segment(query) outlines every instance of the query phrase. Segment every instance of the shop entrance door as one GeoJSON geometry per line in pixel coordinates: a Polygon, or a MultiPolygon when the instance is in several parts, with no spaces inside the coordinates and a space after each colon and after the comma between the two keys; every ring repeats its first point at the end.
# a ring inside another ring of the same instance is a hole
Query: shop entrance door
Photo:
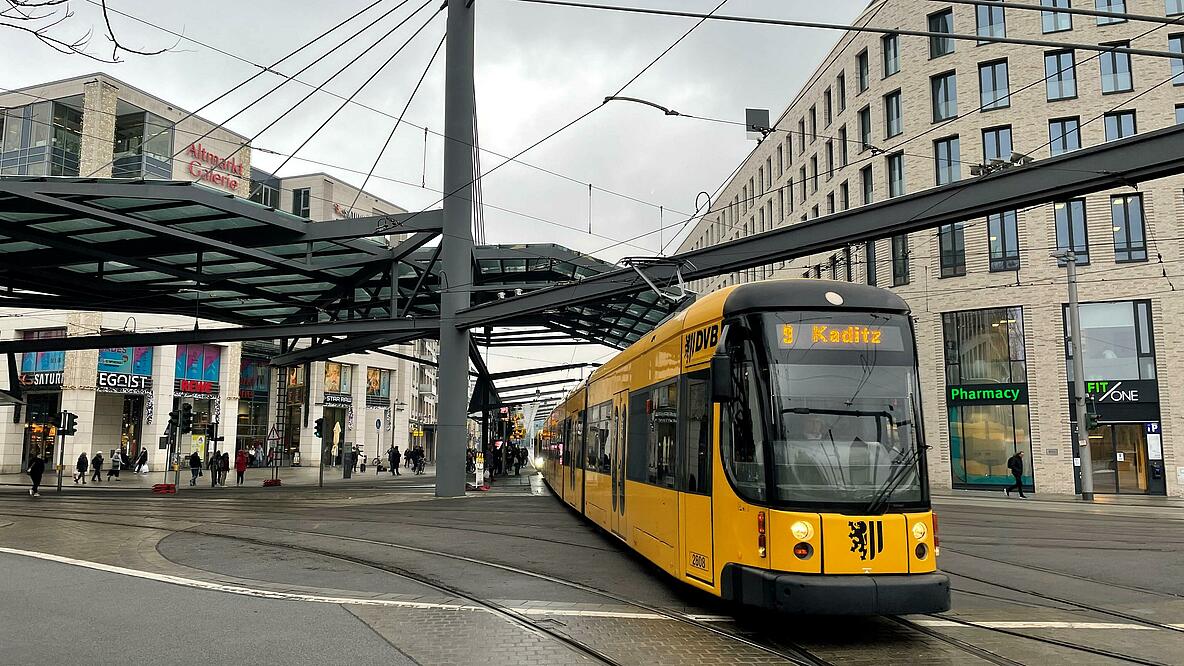
{"type": "Polygon", "coordinates": [[[349,478],[344,469],[348,462],[346,435],[346,412],[345,408],[325,407],[322,426],[323,430],[324,454],[326,462],[330,467],[342,467],[344,477],[349,478]]]}
{"type": "Polygon", "coordinates": [[[27,469],[31,458],[35,456],[41,457],[49,466],[57,463],[56,454],[57,432],[56,424],[59,411],[60,393],[31,393],[26,395],[27,405],[27,424],[24,430],[24,443],[21,470],[27,469]]]}
{"type": "Polygon", "coordinates": [[[1089,432],[1092,470],[1095,492],[1109,494],[1149,494],[1156,485],[1150,475],[1145,423],[1118,423],[1101,425],[1089,432]]]}

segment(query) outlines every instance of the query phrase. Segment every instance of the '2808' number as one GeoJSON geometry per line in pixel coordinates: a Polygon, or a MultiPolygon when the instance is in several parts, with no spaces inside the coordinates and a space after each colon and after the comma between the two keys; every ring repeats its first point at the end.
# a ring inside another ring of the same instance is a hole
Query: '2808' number
{"type": "Polygon", "coordinates": [[[691,552],[690,565],[695,568],[706,571],[707,569],[707,560],[705,555],[691,552]]]}

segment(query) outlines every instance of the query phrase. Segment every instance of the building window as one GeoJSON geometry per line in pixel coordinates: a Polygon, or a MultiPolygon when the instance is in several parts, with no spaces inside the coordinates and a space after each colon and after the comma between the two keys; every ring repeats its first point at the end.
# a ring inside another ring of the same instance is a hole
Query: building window
{"type": "Polygon", "coordinates": [[[900,286],[907,285],[910,279],[909,272],[908,241],[907,234],[902,234],[892,237],[892,262],[893,286],[900,286]]]}
{"type": "Polygon", "coordinates": [[[824,91],[823,99],[824,115],[824,127],[829,127],[833,121],[833,101],[832,90],[829,88],[824,91]]]}
{"type": "Polygon", "coordinates": [[[959,140],[957,136],[935,140],[934,145],[935,171],[935,184],[939,186],[960,180],[960,151],[959,140]]]}
{"type": "MultiPolygon", "coordinates": [[[[1180,86],[1184,86],[1184,58],[1174,58],[1170,60],[1170,65],[1173,85],[1180,86]]],[[[1171,52],[1184,54],[1184,34],[1178,34],[1169,36],[1168,45],[1171,52]]]]}
{"type": "Polygon", "coordinates": [[[861,188],[863,205],[868,205],[874,202],[874,193],[873,170],[870,165],[861,169],[861,188]]]}
{"type": "Polygon", "coordinates": [[[860,92],[867,91],[869,85],[868,58],[868,50],[864,49],[855,59],[856,82],[860,88],[860,92]]]}
{"type": "Polygon", "coordinates": [[[839,202],[841,207],[840,210],[848,210],[850,207],[850,201],[849,184],[847,180],[840,184],[839,193],[839,202]]]}
{"type": "Polygon", "coordinates": [[[939,226],[938,234],[940,257],[940,276],[944,278],[965,275],[966,270],[965,263],[965,251],[963,226],[961,222],[939,226]]]}
{"type": "Polygon", "coordinates": [[[818,218],[820,214],[820,209],[819,205],[814,205],[811,210],[811,218],[818,218]]]}
{"type": "MultiPolygon", "coordinates": [[[[131,113],[124,113],[116,116],[113,152],[112,175],[118,178],[150,178],[171,179],[173,172],[173,122],[145,111],[138,110],[131,113]]],[[[232,155],[220,169],[228,173],[234,170],[234,164],[241,164],[232,155]]]]}
{"type": "MultiPolygon", "coordinates": [[[[1006,36],[1004,8],[987,5],[978,5],[976,9],[976,34],[981,37],[988,37],[1001,38],[1006,36]]],[[[979,44],[988,43],[979,41],[979,44]]]]}
{"type": "Polygon", "coordinates": [[[850,246],[846,246],[843,250],[843,261],[845,269],[845,280],[848,282],[853,282],[854,280],[852,256],[852,250],[850,246]]]}
{"type": "Polygon", "coordinates": [[[1045,55],[1046,86],[1047,100],[1053,101],[1076,98],[1077,92],[1075,70],[1075,60],[1073,51],[1059,51],[1045,55]]]}
{"type": "Polygon", "coordinates": [[[824,149],[826,172],[826,180],[832,180],[834,173],[834,148],[833,141],[828,140],[825,144],[824,149]]]}
{"type": "Polygon", "coordinates": [[[806,143],[806,131],[805,118],[799,119],[798,124],[799,150],[799,154],[804,154],[806,143]]]}
{"type": "Polygon", "coordinates": [[[1032,485],[1030,425],[1026,383],[1026,363],[1022,308],[1012,307],[946,313],[942,314],[952,477],[954,487],[1002,487],[1013,481],[1005,462],[1018,451],[1025,453],[1021,483],[1032,485]],[[990,396],[999,395],[994,389],[1007,391],[1005,398],[983,398],[975,391],[980,388],[992,389],[990,396]]]}
{"type": "Polygon", "coordinates": [[[989,110],[1010,107],[1008,76],[1008,65],[1006,60],[995,61],[995,62],[980,64],[979,68],[980,88],[980,102],[981,110],[989,110]]]}
{"type": "MultiPolygon", "coordinates": [[[[1079,307],[1080,322],[1084,341],[1082,363],[1086,381],[1141,380],[1157,379],[1150,301],[1118,301],[1108,302],[1083,303],[1079,307]]],[[[1072,358],[1075,351],[1069,333],[1069,315],[1067,304],[1063,309],[1067,377],[1071,383],[1074,379],[1072,358]]]]}
{"type": "Polygon", "coordinates": [[[835,213],[835,196],[833,192],[829,192],[826,197],[826,210],[828,215],[835,213]]]}
{"type": "Polygon", "coordinates": [[[836,78],[835,88],[837,95],[837,111],[840,113],[845,110],[847,103],[845,72],[839,72],[836,78]]]}
{"type": "Polygon", "coordinates": [[[1135,111],[1131,110],[1106,113],[1104,117],[1106,140],[1110,141],[1134,135],[1137,131],[1136,124],[1136,116],[1135,111]]]}
{"type": "Polygon", "coordinates": [[[1184,124],[1184,104],[1178,104],[1175,108],[1175,120],[1176,124],[1184,124]]]}
{"type": "Polygon", "coordinates": [[[904,164],[903,162],[904,154],[899,152],[886,157],[886,167],[888,182],[888,194],[889,198],[901,196],[905,193],[905,183],[904,164]]]}
{"type": "Polygon", "coordinates": [[[764,192],[765,184],[765,169],[763,166],[758,168],[758,173],[756,181],[756,185],[758,186],[759,190],[754,190],[754,196],[758,196],[764,192]]]}
{"type": "Polygon", "coordinates": [[[818,164],[817,155],[812,155],[809,162],[810,168],[810,190],[811,194],[816,193],[818,189],[818,164]]]}
{"type": "MultiPolygon", "coordinates": [[[[930,33],[940,33],[949,34],[953,33],[953,9],[948,9],[929,15],[928,25],[930,33]]],[[[949,37],[931,35],[929,39],[930,59],[950,54],[954,51],[954,40],[949,37]]]]}
{"type": "Polygon", "coordinates": [[[903,132],[901,90],[897,90],[884,96],[885,132],[886,139],[899,135],[903,132]]]}
{"type": "Polygon", "coordinates": [[[299,188],[292,191],[292,213],[303,218],[310,218],[311,207],[310,206],[310,188],[299,188]]]}
{"type": "Polygon", "coordinates": [[[932,118],[934,123],[952,118],[957,115],[957,100],[956,77],[955,72],[949,72],[931,77],[932,118]]]}
{"type": "Polygon", "coordinates": [[[799,169],[799,186],[800,202],[805,203],[807,196],[807,176],[806,167],[804,166],[799,169]]]}
{"type": "Polygon", "coordinates": [[[1056,156],[1074,150],[1081,149],[1080,139],[1079,120],[1077,116],[1070,118],[1054,119],[1049,121],[1049,131],[1051,155],[1056,156]]]}
{"type": "MultiPolygon", "coordinates": [[[[1071,249],[1075,252],[1077,265],[1089,265],[1089,253],[1084,199],[1073,199],[1068,201],[1055,203],[1054,208],[1057,248],[1057,252],[1064,252],[1071,249]]],[[[1065,262],[1058,259],[1058,264],[1063,266],[1065,262]]]]}
{"type": "Polygon", "coordinates": [[[983,139],[983,152],[985,161],[989,163],[993,160],[1009,160],[1012,153],[1012,131],[1010,125],[1002,126],[984,129],[982,133],[983,139]]]}
{"type": "Polygon", "coordinates": [[[865,243],[865,278],[868,285],[873,286],[877,285],[876,241],[869,241],[865,243]]]}
{"type": "Polygon", "coordinates": [[[859,111],[859,127],[861,152],[871,149],[872,124],[870,107],[865,107],[859,111]]]}
{"type": "Polygon", "coordinates": [[[773,182],[772,155],[766,159],[765,174],[766,179],[765,182],[765,190],[771,190],[773,182]]]}
{"type": "Polygon", "coordinates": [[[778,188],[778,216],[776,220],[783,221],[785,217],[785,188],[778,188]]]}
{"type": "Polygon", "coordinates": [[[991,272],[1020,270],[1020,263],[1017,215],[1017,211],[1010,210],[988,216],[989,266],[991,272]]]}
{"type": "Polygon", "coordinates": [[[838,265],[838,255],[832,254],[829,258],[829,280],[839,280],[838,265]]]}
{"type": "MultiPolygon", "coordinates": [[[[1041,11],[1042,21],[1042,31],[1046,34],[1055,32],[1072,30],[1072,15],[1067,13],[1051,11],[1041,11]]],[[[1041,0],[1041,6],[1051,8],[1069,8],[1070,4],[1070,0],[1041,0]]]]}
{"type": "MultiPolygon", "coordinates": [[[[1107,51],[1100,54],[1100,67],[1103,93],[1127,92],[1133,90],[1133,79],[1130,56],[1129,54],[1112,51],[1107,51]]],[[[1129,47],[1129,42],[1122,42],[1118,43],[1106,44],[1104,46],[1123,47],[1129,47]]]]}
{"type": "Polygon", "coordinates": [[[777,175],[779,177],[784,173],[784,152],[782,144],[778,144],[776,148],[776,153],[777,175]]]}
{"type": "Polygon", "coordinates": [[[818,138],[817,131],[817,111],[815,106],[811,106],[808,113],[809,119],[809,125],[810,141],[813,142],[818,138]]]}
{"type": "Polygon", "coordinates": [[[838,137],[840,154],[839,163],[840,166],[847,166],[849,158],[848,135],[846,125],[839,127],[838,137]]]}
{"type": "Polygon", "coordinates": [[[883,77],[886,78],[899,72],[900,68],[899,36],[894,34],[883,36],[881,39],[883,67],[883,77]]]}
{"type": "Polygon", "coordinates": [[[1165,11],[1167,15],[1171,15],[1184,14],[1184,0],[1165,0],[1165,11]]]}
{"type": "Polygon", "coordinates": [[[1138,262],[1147,260],[1147,251],[1145,235],[1142,199],[1142,194],[1111,196],[1111,207],[1114,236],[1115,263],[1138,262]]]}
{"type": "MultiPolygon", "coordinates": [[[[1095,0],[1095,7],[1097,11],[1117,13],[1126,13],[1126,5],[1125,0],[1095,0]]],[[[1105,25],[1125,22],[1126,18],[1116,17],[1109,17],[1099,16],[1096,21],[1097,25],[1105,25]]]]}

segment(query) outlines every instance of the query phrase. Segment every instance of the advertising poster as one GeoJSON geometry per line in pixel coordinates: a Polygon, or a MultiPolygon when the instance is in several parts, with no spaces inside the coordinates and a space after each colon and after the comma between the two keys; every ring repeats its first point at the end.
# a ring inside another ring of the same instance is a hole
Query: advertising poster
{"type": "Polygon", "coordinates": [[[194,378],[209,381],[218,381],[220,373],[220,355],[221,347],[206,344],[203,348],[203,369],[202,374],[194,378]]]}

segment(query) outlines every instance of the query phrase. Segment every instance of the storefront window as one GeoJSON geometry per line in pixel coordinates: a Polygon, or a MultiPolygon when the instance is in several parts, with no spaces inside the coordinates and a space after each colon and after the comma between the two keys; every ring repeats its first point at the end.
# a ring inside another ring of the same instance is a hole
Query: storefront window
{"type": "Polygon", "coordinates": [[[241,361],[240,370],[236,442],[237,449],[252,451],[267,445],[270,372],[268,360],[260,357],[244,356],[241,361]]]}
{"type": "Polygon", "coordinates": [[[1026,350],[1023,332],[1022,309],[1017,307],[954,312],[943,314],[948,412],[952,476],[955,487],[1007,486],[1014,481],[1005,462],[1019,450],[1025,453],[1023,483],[1032,486],[1031,450],[1026,372],[1026,350]]]}
{"type": "MultiPolygon", "coordinates": [[[[1155,360],[1150,305],[1147,301],[1122,301],[1080,304],[1083,355],[1082,359],[1086,381],[1107,380],[1147,380],[1156,378],[1155,360]]],[[[1074,381],[1072,358],[1074,349],[1071,340],[1067,305],[1064,310],[1067,368],[1069,382],[1074,381]]]]}
{"type": "Polygon", "coordinates": [[[366,402],[367,406],[381,407],[390,406],[390,395],[391,371],[377,368],[367,368],[367,383],[366,402]]]}

